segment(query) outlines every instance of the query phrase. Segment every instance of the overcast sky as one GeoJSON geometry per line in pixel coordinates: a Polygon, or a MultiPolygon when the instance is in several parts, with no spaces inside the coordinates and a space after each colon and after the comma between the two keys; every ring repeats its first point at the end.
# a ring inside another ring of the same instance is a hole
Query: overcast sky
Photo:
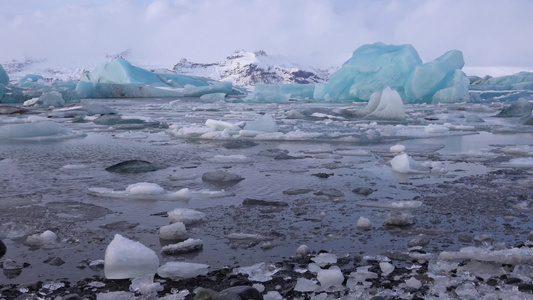
{"type": "Polygon", "coordinates": [[[253,51],[264,50],[268,53],[284,55],[304,64],[319,66],[339,66],[350,57],[352,52],[361,45],[380,41],[386,44],[413,44],[424,62],[434,59],[448,50],[455,49],[463,51],[467,66],[504,66],[533,69],[533,1],[527,0],[282,0],[48,0],[0,0],[0,63],[16,59],[30,58],[45,59],[58,64],[91,67],[106,60],[106,54],[115,54],[127,49],[132,51],[131,58],[145,65],[172,67],[182,56],[194,62],[213,62],[222,60],[235,50],[242,49],[253,51]]]}

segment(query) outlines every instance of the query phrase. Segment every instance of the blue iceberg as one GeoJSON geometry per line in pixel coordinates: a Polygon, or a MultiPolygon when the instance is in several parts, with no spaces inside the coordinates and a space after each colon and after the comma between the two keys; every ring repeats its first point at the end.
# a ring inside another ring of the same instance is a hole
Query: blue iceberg
{"type": "Polygon", "coordinates": [[[493,77],[487,76],[473,83],[470,87],[471,90],[495,90],[499,91],[508,90],[533,90],[533,72],[521,72],[511,75],[504,76],[498,77],[493,77]]]}
{"type": "Polygon", "coordinates": [[[93,71],[83,74],[75,89],[82,98],[138,98],[161,97],[181,97],[185,96],[196,97],[212,93],[231,93],[233,88],[231,83],[219,82],[208,79],[188,76],[170,73],[159,74],[131,65],[128,61],[121,59],[116,59],[96,67],[93,71]]]}
{"type": "Polygon", "coordinates": [[[9,77],[8,75],[1,64],[0,65],[0,84],[5,86],[9,84],[9,77]]]}
{"type": "Polygon", "coordinates": [[[469,100],[468,88],[470,83],[468,78],[461,70],[464,64],[462,51],[452,50],[447,52],[439,58],[423,64],[417,52],[412,45],[386,45],[382,43],[364,45],[355,50],[351,58],[344,63],[342,67],[331,75],[328,83],[312,85],[271,85],[257,84],[254,92],[244,100],[263,102],[269,101],[276,102],[285,102],[291,99],[308,99],[316,101],[338,102],[357,101],[367,102],[371,99],[372,94],[383,91],[388,87],[398,93],[404,103],[437,103],[444,102],[451,103],[469,100]]]}

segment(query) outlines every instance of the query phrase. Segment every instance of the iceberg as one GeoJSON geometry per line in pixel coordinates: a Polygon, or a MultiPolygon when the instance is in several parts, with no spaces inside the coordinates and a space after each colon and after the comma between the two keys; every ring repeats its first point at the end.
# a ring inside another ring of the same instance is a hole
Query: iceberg
{"type": "Polygon", "coordinates": [[[9,77],[8,75],[1,64],[0,65],[0,84],[3,85],[8,85],[9,83],[9,77]]]}
{"type": "Polygon", "coordinates": [[[498,91],[507,90],[533,90],[533,72],[520,72],[515,74],[511,75],[496,77],[487,76],[478,80],[474,81],[470,86],[470,90],[494,90],[498,91]]]}
{"type": "Polygon", "coordinates": [[[364,45],[355,50],[351,58],[343,64],[341,68],[330,76],[329,82],[320,88],[320,91],[315,90],[314,98],[317,100],[340,101],[368,101],[374,92],[382,91],[387,86],[399,92],[403,99],[404,96],[404,87],[408,79],[417,66],[422,65],[422,62],[415,48],[411,45],[386,45],[382,43],[376,43],[374,44],[364,45]]]}
{"type": "Polygon", "coordinates": [[[96,67],[93,71],[84,73],[81,77],[76,87],[76,90],[82,98],[126,98],[181,97],[185,96],[194,97],[199,97],[206,94],[217,93],[224,93],[228,94],[232,92],[233,88],[231,83],[223,82],[218,82],[208,79],[197,77],[192,77],[170,73],[158,74],[130,64],[129,62],[123,59],[116,59],[96,67]]]}

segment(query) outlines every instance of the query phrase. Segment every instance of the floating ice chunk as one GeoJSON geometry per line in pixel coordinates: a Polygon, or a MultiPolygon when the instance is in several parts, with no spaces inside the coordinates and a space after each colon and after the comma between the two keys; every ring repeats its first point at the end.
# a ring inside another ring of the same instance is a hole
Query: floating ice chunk
{"type": "Polygon", "coordinates": [[[412,225],[416,222],[415,221],[413,216],[407,213],[403,212],[397,212],[397,211],[391,213],[387,215],[384,225],[391,226],[407,226],[412,225]]]}
{"type": "Polygon", "coordinates": [[[234,124],[228,122],[216,120],[208,119],[205,123],[206,126],[214,129],[218,131],[221,131],[227,129],[233,131],[238,131],[242,129],[238,126],[234,124]]]}
{"type": "Polygon", "coordinates": [[[311,259],[313,261],[318,265],[322,267],[327,265],[330,264],[336,264],[337,262],[337,257],[335,254],[331,253],[320,253],[320,254],[316,256],[311,259]]]}
{"type": "Polygon", "coordinates": [[[390,161],[392,169],[397,172],[406,174],[411,173],[430,173],[430,168],[423,165],[421,163],[414,160],[405,153],[403,153],[396,156],[390,161]]]}
{"type": "Polygon", "coordinates": [[[0,139],[25,140],[34,140],[38,141],[47,140],[59,140],[79,137],[83,137],[87,134],[73,131],[53,121],[43,121],[41,122],[37,122],[17,124],[0,125],[0,139]]]}
{"type": "Polygon", "coordinates": [[[404,145],[398,144],[396,145],[394,145],[390,147],[390,152],[393,153],[400,153],[405,152],[406,147],[404,145]]]}
{"type": "Polygon", "coordinates": [[[203,241],[200,239],[194,239],[191,238],[179,243],[167,245],[162,247],[161,252],[165,254],[173,255],[180,254],[195,252],[201,250],[203,247],[203,241]]]}
{"type": "Polygon", "coordinates": [[[267,264],[263,262],[246,267],[242,267],[234,269],[234,273],[248,275],[248,280],[252,281],[261,282],[266,282],[272,280],[272,276],[280,270],[274,264],[267,264]]]}
{"type": "Polygon", "coordinates": [[[168,225],[162,226],[159,231],[159,235],[160,239],[167,240],[184,240],[188,238],[189,236],[186,229],[185,225],[181,222],[175,222],[175,223],[168,225]]]}
{"type": "Polygon", "coordinates": [[[65,101],[63,98],[62,94],[56,91],[50,91],[48,92],[44,92],[40,97],[36,99],[34,98],[24,102],[23,106],[28,106],[51,107],[61,107],[65,106],[65,101]]]}
{"type": "Polygon", "coordinates": [[[157,269],[157,274],[164,278],[169,278],[173,280],[177,280],[191,278],[202,275],[206,275],[208,272],[209,265],[203,264],[194,263],[186,262],[168,262],[163,265],[157,269]]]}
{"type": "Polygon", "coordinates": [[[190,199],[189,188],[184,188],[174,192],[168,192],[158,185],[153,183],[142,182],[142,183],[131,184],[123,191],[117,191],[113,189],[97,187],[89,188],[88,190],[88,194],[95,196],[103,197],[144,200],[163,200],[167,201],[180,200],[186,200],[190,199]]]}
{"type": "Polygon", "coordinates": [[[244,155],[216,155],[212,158],[208,160],[211,162],[220,163],[250,163],[254,161],[250,158],[244,155]]]}
{"type": "Polygon", "coordinates": [[[439,254],[439,259],[446,260],[473,260],[489,262],[494,262],[504,264],[518,265],[519,264],[529,264],[533,263],[533,249],[527,247],[498,250],[492,250],[484,248],[472,247],[466,247],[457,252],[453,251],[444,251],[439,254]]]}
{"type": "Polygon", "coordinates": [[[449,127],[442,125],[430,124],[425,127],[426,134],[427,133],[444,133],[449,131],[450,130],[449,127]]]}
{"type": "Polygon", "coordinates": [[[356,225],[358,229],[364,230],[368,230],[372,228],[372,224],[370,220],[367,218],[362,216],[361,215],[357,221],[356,225]]]}
{"type": "Polygon", "coordinates": [[[372,152],[368,150],[362,149],[354,149],[352,150],[339,150],[335,151],[335,153],[343,156],[372,156],[372,152]]]}
{"type": "Polygon", "coordinates": [[[344,281],[344,277],[339,267],[337,266],[331,266],[330,268],[326,270],[322,270],[318,271],[317,275],[317,279],[320,283],[322,288],[327,289],[333,287],[333,288],[340,287],[344,281]]]}
{"type": "Polygon", "coordinates": [[[265,115],[256,120],[247,122],[245,126],[244,125],[244,130],[250,131],[265,132],[277,132],[278,130],[278,126],[276,122],[272,116],[268,114],[265,114],[265,115]]]}
{"type": "Polygon", "coordinates": [[[506,154],[517,155],[529,156],[533,156],[533,147],[528,145],[517,145],[513,146],[508,146],[501,149],[502,152],[506,154]]]}
{"type": "Polygon", "coordinates": [[[134,294],[130,292],[120,291],[113,291],[115,292],[99,293],[95,296],[97,300],[130,300],[136,297],[135,296],[134,294]]]}
{"type": "Polygon", "coordinates": [[[222,101],[226,100],[225,99],[226,93],[210,93],[212,94],[207,94],[200,96],[200,99],[204,102],[208,103],[212,103],[222,101]]]}
{"type": "Polygon", "coordinates": [[[127,192],[133,195],[137,194],[146,195],[160,195],[165,193],[165,191],[162,187],[158,185],[153,183],[142,182],[140,183],[132,184],[127,186],[126,191],[127,192]]]}
{"type": "Polygon", "coordinates": [[[226,238],[232,240],[248,240],[261,241],[265,241],[272,240],[273,238],[265,236],[258,234],[235,233],[234,233],[229,233],[231,234],[226,235],[226,238]]]}
{"type": "Polygon", "coordinates": [[[236,183],[241,181],[245,179],[239,175],[219,170],[218,171],[208,172],[204,173],[202,176],[202,180],[207,182],[220,183],[236,183]]]}
{"type": "Polygon", "coordinates": [[[504,167],[524,168],[533,168],[533,157],[527,157],[523,158],[515,158],[510,160],[510,161],[502,163],[501,165],[504,167]]]}
{"type": "Polygon", "coordinates": [[[387,276],[394,271],[395,267],[390,263],[388,262],[380,262],[379,265],[382,272],[382,276],[387,276]]]}
{"type": "Polygon", "coordinates": [[[119,279],[134,278],[146,274],[155,273],[159,265],[159,259],[156,253],[139,242],[128,239],[118,234],[116,234],[113,239],[107,247],[105,253],[105,260],[104,272],[107,279],[119,279]]]}
{"type": "Polygon", "coordinates": [[[405,120],[405,109],[401,98],[398,92],[393,90],[388,86],[381,92],[379,103],[376,109],[365,117],[372,119],[395,120],[405,120]]]}
{"type": "Polygon", "coordinates": [[[29,245],[35,246],[43,248],[54,248],[59,246],[58,242],[58,238],[56,234],[49,230],[47,230],[40,234],[34,234],[30,236],[27,237],[26,242],[29,245]]]}
{"type": "Polygon", "coordinates": [[[88,165],[82,164],[68,164],[63,166],[62,165],[61,169],[68,170],[77,170],[84,169],[88,168],[88,165]]]}
{"type": "Polygon", "coordinates": [[[185,208],[177,208],[173,210],[168,212],[168,215],[171,223],[180,222],[181,222],[186,225],[188,225],[196,223],[203,219],[205,217],[205,213],[200,212],[196,210],[185,208]]]}

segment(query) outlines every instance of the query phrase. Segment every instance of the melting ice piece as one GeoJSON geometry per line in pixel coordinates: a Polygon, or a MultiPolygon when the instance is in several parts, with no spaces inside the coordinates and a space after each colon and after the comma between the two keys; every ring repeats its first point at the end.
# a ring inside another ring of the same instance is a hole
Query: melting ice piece
{"type": "Polygon", "coordinates": [[[367,207],[388,208],[416,208],[421,207],[423,203],[421,201],[413,200],[401,200],[399,201],[387,201],[383,202],[375,201],[368,201],[358,202],[357,205],[360,206],[367,207]]]}
{"type": "Polygon", "coordinates": [[[241,128],[238,126],[229,122],[222,121],[216,120],[208,119],[205,123],[206,126],[214,129],[218,131],[221,131],[227,129],[231,131],[239,131],[241,128]]]}
{"type": "Polygon", "coordinates": [[[274,264],[267,264],[263,263],[259,263],[251,266],[245,267],[241,267],[234,270],[234,273],[248,275],[248,279],[251,281],[264,282],[272,280],[272,275],[278,272],[280,268],[276,268],[274,264]]]}
{"type": "Polygon", "coordinates": [[[225,99],[226,93],[210,93],[212,94],[207,94],[200,96],[200,98],[203,102],[212,103],[222,101],[226,100],[225,99]]]}
{"type": "Polygon", "coordinates": [[[105,257],[104,274],[107,279],[119,279],[134,278],[144,274],[155,273],[159,265],[159,259],[156,253],[139,242],[128,239],[118,234],[116,234],[114,238],[107,247],[105,253],[105,257]]]}
{"type": "Polygon", "coordinates": [[[41,122],[37,122],[17,124],[0,125],[0,139],[27,140],[59,140],[80,137],[84,137],[85,133],[79,133],[71,130],[53,121],[45,121],[41,122]]]}
{"type": "Polygon", "coordinates": [[[402,173],[430,173],[430,168],[424,166],[420,163],[414,160],[405,153],[403,153],[396,156],[390,161],[392,169],[397,172],[402,173]]]}
{"type": "Polygon", "coordinates": [[[168,262],[163,265],[157,269],[157,274],[164,278],[169,278],[173,280],[178,280],[183,279],[190,278],[202,275],[206,275],[208,272],[209,265],[203,264],[194,263],[186,262],[168,262]]]}
{"type": "Polygon", "coordinates": [[[394,271],[395,267],[390,263],[388,262],[380,262],[379,265],[382,272],[382,276],[387,276],[394,271]]]}
{"type": "Polygon", "coordinates": [[[358,229],[367,230],[372,228],[372,224],[370,220],[368,218],[361,216],[357,221],[356,225],[358,229]]]}
{"type": "Polygon", "coordinates": [[[166,200],[170,201],[175,200],[187,200],[190,198],[189,193],[189,189],[185,188],[174,192],[168,192],[158,185],[153,183],[142,182],[142,183],[131,184],[123,191],[116,191],[112,189],[95,187],[96,188],[89,188],[88,194],[101,197],[122,198],[129,199],[152,200],[166,200]]]}
{"type": "Polygon", "coordinates": [[[44,92],[40,97],[31,99],[24,102],[23,105],[26,106],[50,107],[61,107],[65,106],[65,101],[63,98],[62,94],[56,91],[51,91],[47,92],[44,92]]]}
{"type": "Polygon", "coordinates": [[[398,144],[396,145],[394,145],[390,147],[390,152],[393,153],[400,153],[405,152],[406,147],[404,145],[398,144]]]}
{"type": "Polygon", "coordinates": [[[200,221],[205,217],[205,213],[196,210],[185,208],[177,208],[173,210],[168,212],[168,215],[171,223],[180,222],[181,222],[186,225],[193,224],[200,221]]]}
{"type": "Polygon", "coordinates": [[[34,234],[30,236],[27,237],[26,242],[29,245],[45,248],[53,248],[58,246],[58,239],[57,235],[53,232],[49,230],[47,230],[40,234],[34,234]]]}

